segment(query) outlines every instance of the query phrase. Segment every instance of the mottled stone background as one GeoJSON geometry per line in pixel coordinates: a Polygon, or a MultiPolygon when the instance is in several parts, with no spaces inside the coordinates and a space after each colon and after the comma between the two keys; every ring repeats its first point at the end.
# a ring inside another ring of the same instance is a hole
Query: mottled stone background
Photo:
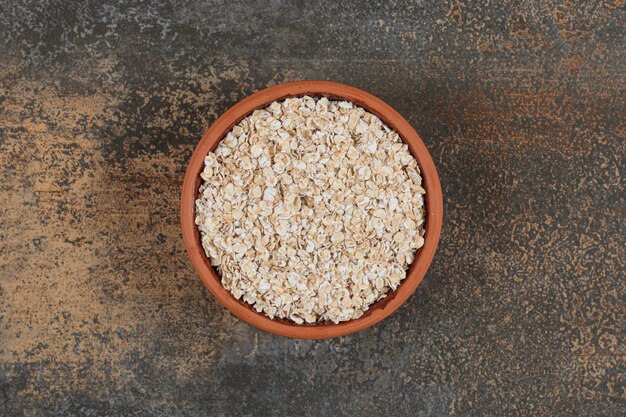
{"type": "Polygon", "coordinates": [[[1,416],[345,416],[620,416],[626,414],[626,361],[625,194],[623,182],[626,152],[626,8],[623,1],[343,2],[275,1],[4,1],[0,2],[0,404],[1,416]],[[379,325],[355,335],[327,341],[297,341],[266,334],[236,319],[212,299],[194,272],[182,245],[178,214],[180,189],[187,160],[204,130],[232,104],[263,87],[299,79],[327,79],[355,85],[381,97],[402,113],[423,137],[440,171],[446,214],[440,248],[424,283],[399,311],[379,325]]]}

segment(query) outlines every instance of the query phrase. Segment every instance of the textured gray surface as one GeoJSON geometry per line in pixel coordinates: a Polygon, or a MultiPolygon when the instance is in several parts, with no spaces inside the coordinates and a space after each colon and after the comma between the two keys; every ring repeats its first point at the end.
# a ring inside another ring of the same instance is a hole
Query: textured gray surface
{"type": "Polygon", "coordinates": [[[165,1],[117,2],[84,1],[28,2],[5,0],[0,5],[0,252],[0,416],[175,416],[233,415],[320,416],[536,415],[615,416],[626,414],[624,191],[626,51],[624,2],[434,2],[242,2],[165,1]],[[323,341],[296,341],[265,334],[235,319],[204,290],[185,254],[178,225],[178,200],[185,164],[204,129],[232,104],[262,87],[299,79],[326,79],[358,86],[386,100],[408,119],[424,139],[438,167],[444,191],[445,219],[440,249],[422,286],[397,313],[373,328],[348,337],[323,341]]]}

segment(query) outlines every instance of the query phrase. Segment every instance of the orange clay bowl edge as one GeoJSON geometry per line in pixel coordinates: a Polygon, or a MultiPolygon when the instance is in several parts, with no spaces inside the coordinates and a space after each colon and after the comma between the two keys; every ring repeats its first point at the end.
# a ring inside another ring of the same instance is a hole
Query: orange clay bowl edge
{"type": "Polygon", "coordinates": [[[240,319],[258,328],[275,334],[294,338],[317,339],[336,337],[353,333],[378,323],[399,308],[416,289],[421,282],[434,256],[442,228],[443,206],[441,186],[434,163],[419,135],[399,113],[380,99],[362,90],[339,83],[324,81],[300,81],[270,87],[249,96],[236,104],[213,123],[203,136],[192,155],[184,180],[181,201],[181,222],[184,242],[194,267],[204,284],[214,297],[240,319]],[[219,275],[211,265],[202,247],[200,235],[195,223],[195,202],[201,182],[200,174],[204,166],[204,158],[237,123],[256,109],[264,108],[274,101],[305,95],[350,101],[376,115],[385,123],[399,134],[417,160],[420,168],[425,190],[425,244],[418,251],[406,277],[395,291],[390,291],[385,298],[372,305],[360,318],[336,324],[329,322],[299,325],[285,319],[271,319],[262,313],[257,313],[250,305],[238,300],[222,286],[219,275]]]}

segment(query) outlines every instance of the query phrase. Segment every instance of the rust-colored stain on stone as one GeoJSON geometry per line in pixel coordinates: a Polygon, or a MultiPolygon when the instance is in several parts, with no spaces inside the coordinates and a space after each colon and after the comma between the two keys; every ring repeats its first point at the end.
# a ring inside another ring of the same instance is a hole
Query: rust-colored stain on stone
{"type": "Polygon", "coordinates": [[[0,331],[0,416],[403,415],[549,415],[614,416],[626,414],[626,319],[624,162],[626,154],[624,12],[623,1],[522,3],[393,1],[384,4],[316,2],[216,2],[157,0],[137,3],[64,2],[53,7],[46,2],[9,2],[0,6],[0,331]],[[183,174],[192,150],[206,128],[233,103],[264,87],[300,79],[326,79],[353,85],[377,95],[397,109],[419,131],[434,159],[443,184],[445,220],[439,251],[420,288],[394,315],[366,331],[338,339],[319,341],[290,340],[261,332],[233,317],[206,292],[183,251],[178,212],[183,174]]]}

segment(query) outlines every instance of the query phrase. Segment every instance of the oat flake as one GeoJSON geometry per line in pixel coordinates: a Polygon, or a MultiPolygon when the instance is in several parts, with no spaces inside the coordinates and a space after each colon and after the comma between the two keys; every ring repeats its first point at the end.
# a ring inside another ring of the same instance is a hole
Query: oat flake
{"type": "Polygon", "coordinates": [[[286,318],[298,323],[330,320],[336,323],[360,317],[371,305],[399,286],[416,252],[424,243],[424,191],[417,162],[396,132],[385,126],[379,118],[350,102],[302,97],[273,103],[265,109],[255,111],[236,125],[206,158],[196,208],[196,223],[200,231],[205,252],[220,274],[223,286],[238,299],[242,299],[270,317],[286,318]]]}

